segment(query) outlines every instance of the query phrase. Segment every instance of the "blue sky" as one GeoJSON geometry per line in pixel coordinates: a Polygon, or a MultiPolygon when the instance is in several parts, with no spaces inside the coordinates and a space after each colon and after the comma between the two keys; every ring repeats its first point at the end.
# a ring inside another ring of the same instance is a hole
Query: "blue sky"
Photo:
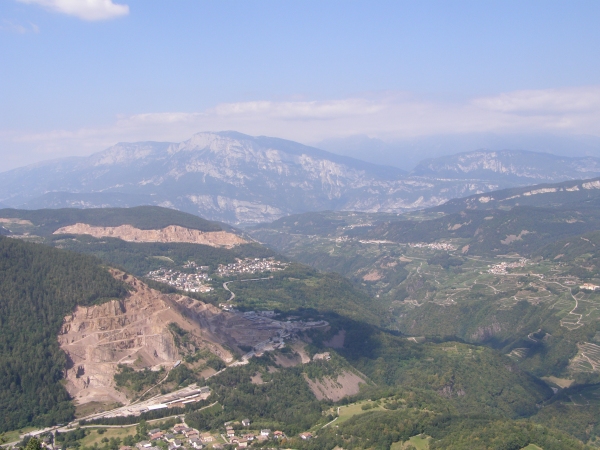
{"type": "Polygon", "coordinates": [[[5,157],[0,171],[42,159],[68,155],[84,155],[124,140],[186,140],[195,131],[234,129],[251,134],[268,134],[308,143],[362,134],[387,140],[455,133],[551,133],[600,136],[600,1],[291,1],[1,0],[0,11],[0,153],[5,157]]]}

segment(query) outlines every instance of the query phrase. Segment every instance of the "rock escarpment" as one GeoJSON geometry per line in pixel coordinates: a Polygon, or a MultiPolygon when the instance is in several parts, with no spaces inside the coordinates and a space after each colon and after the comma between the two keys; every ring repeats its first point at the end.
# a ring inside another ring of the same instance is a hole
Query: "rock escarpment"
{"type": "MultiPolygon", "coordinates": [[[[124,280],[131,288],[130,294],[123,300],[113,300],[103,304],[87,307],[79,306],[64,321],[58,340],[61,347],[66,353],[68,362],[65,375],[66,388],[78,404],[93,402],[128,402],[127,396],[115,389],[114,376],[120,363],[130,365],[138,369],[149,368],[157,370],[162,366],[169,370],[181,356],[169,328],[169,323],[175,323],[184,330],[189,332],[198,347],[207,349],[228,363],[233,359],[231,353],[220,345],[220,339],[215,338],[210,330],[204,327],[197,321],[188,319],[183,315],[178,302],[183,296],[175,294],[164,294],[152,289],[134,277],[114,270],[114,276],[124,280]]],[[[203,310],[196,314],[205,315],[207,324],[224,313],[217,308],[203,304],[203,310]]]]}
{"type": "Polygon", "coordinates": [[[98,238],[107,237],[118,238],[130,242],[150,242],[173,243],[189,243],[206,245],[214,247],[232,248],[238,245],[248,243],[244,239],[232,233],[224,231],[220,231],[204,232],[175,225],[171,225],[159,230],[142,230],[129,225],[124,225],[113,227],[92,226],[84,223],[78,223],[73,225],[62,227],[57,230],[52,234],[83,234],[92,236],[98,238]]]}

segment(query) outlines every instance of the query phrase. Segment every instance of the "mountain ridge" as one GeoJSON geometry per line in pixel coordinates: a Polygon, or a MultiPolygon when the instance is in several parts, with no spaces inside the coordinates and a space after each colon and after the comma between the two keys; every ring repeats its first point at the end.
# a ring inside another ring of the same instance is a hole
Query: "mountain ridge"
{"type": "Polygon", "coordinates": [[[513,151],[497,152],[470,152],[424,162],[409,174],[397,168],[373,164],[283,139],[263,136],[254,137],[231,131],[198,133],[181,143],[155,142],[121,143],[88,157],[63,159],[39,163],[0,174],[0,202],[11,207],[31,209],[72,207],[81,208],[149,205],[158,205],[233,224],[248,225],[275,220],[286,215],[323,210],[397,213],[438,206],[451,199],[542,181],[561,181],[595,175],[600,177],[600,159],[559,157],[555,155],[513,151]],[[519,161],[527,161],[527,171],[514,169],[519,161]]]}
{"type": "Polygon", "coordinates": [[[466,152],[424,160],[416,166],[411,173],[412,175],[423,176],[434,175],[438,176],[474,178],[484,178],[493,180],[499,177],[511,177],[532,181],[562,181],[575,178],[590,178],[589,174],[597,176],[600,172],[600,159],[592,157],[570,157],[520,150],[509,150],[491,151],[482,149],[470,152],[466,152]]]}
{"type": "Polygon", "coordinates": [[[553,207],[565,206],[576,203],[582,206],[586,203],[592,204],[600,199],[600,177],[581,180],[571,180],[558,183],[547,183],[528,186],[504,189],[450,200],[444,204],[428,209],[429,212],[455,213],[464,210],[473,210],[477,209],[488,210],[499,208],[506,209],[518,206],[553,207]]]}

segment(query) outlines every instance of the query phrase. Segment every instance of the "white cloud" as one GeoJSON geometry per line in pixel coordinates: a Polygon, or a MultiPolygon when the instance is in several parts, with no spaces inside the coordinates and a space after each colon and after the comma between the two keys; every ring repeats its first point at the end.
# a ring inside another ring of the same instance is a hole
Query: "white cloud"
{"type": "Polygon", "coordinates": [[[199,131],[235,130],[252,135],[270,135],[307,143],[361,134],[386,140],[435,135],[446,135],[476,133],[547,133],[600,135],[600,86],[577,88],[521,91],[504,93],[492,97],[476,98],[461,102],[449,103],[422,100],[404,93],[391,93],[364,95],[352,98],[317,101],[256,101],[219,104],[203,111],[146,113],[120,117],[110,126],[104,128],[92,127],[76,130],[59,130],[42,133],[19,134],[0,131],[0,147],[16,150],[15,158],[44,159],[75,154],[84,155],[103,149],[119,141],[155,140],[162,141],[182,141],[199,131]]]}
{"type": "Polygon", "coordinates": [[[0,31],[15,33],[20,34],[35,33],[39,33],[39,27],[31,22],[25,25],[8,20],[4,19],[0,25],[0,31]]]}
{"type": "Polygon", "coordinates": [[[83,20],[94,21],[106,20],[128,15],[130,8],[126,5],[112,3],[112,0],[16,0],[22,3],[33,4],[37,4],[47,9],[57,12],[78,17],[83,20]]]}
{"type": "Polygon", "coordinates": [[[594,87],[539,90],[525,90],[502,94],[492,97],[477,99],[472,102],[475,106],[496,111],[531,114],[545,114],[584,113],[592,111],[600,112],[600,86],[594,87]]]}
{"type": "Polygon", "coordinates": [[[361,98],[329,101],[306,101],[284,102],[261,101],[221,104],[210,111],[221,117],[245,117],[249,118],[259,115],[264,115],[273,119],[296,120],[327,120],[345,117],[369,115],[381,111],[385,106],[361,98]]]}

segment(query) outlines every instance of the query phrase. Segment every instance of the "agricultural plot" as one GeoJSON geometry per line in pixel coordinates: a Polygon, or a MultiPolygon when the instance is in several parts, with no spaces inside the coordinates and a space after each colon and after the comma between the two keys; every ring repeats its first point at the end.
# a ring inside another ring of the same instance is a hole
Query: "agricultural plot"
{"type": "Polygon", "coordinates": [[[528,348],[514,348],[509,354],[508,352],[508,356],[518,361],[519,360],[526,358],[528,356],[529,350],[528,348]]]}
{"type": "Polygon", "coordinates": [[[572,371],[589,372],[595,372],[600,371],[600,346],[592,343],[585,342],[578,345],[578,352],[571,362],[569,367],[572,371]]]}
{"type": "Polygon", "coordinates": [[[88,429],[89,434],[80,441],[81,446],[92,447],[95,445],[102,446],[103,444],[111,439],[118,439],[121,441],[127,436],[132,436],[136,434],[136,426],[127,426],[122,428],[110,427],[103,427],[88,429]]]}
{"type": "Polygon", "coordinates": [[[378,410],[385,410],[380,404],[368,401],[363,401],[344,406],[340,406],[338,409],[338,419],[332,424],[338,425],[345,422],[354,416],[359,414],[363,414],[369,411],[378,410]]]}
{"type": "Polygon", "coordinates": [[[418,450],[425,450],[429,449],[429,442],[431,441],[431,437],[424,435],[412,436],[408,441],[404,442],[399,442],[395,443],[391,446],[391,450],[405,450],[408,446],[412,446],[418,450]]]}
{"type": "MultiPolygon", "coordinates": [[[[324,271],[335,271],[348,278],[378,302],[382,310],[387,311],[386,326],[409,336],[457,337],[468,341],[491,345],[508,355],[523,368],[540,376],[549,375],[569,377],[566,363],[577,353],[576,342],[567,336],[600,319],[600,292],[583,291],[579,287],[585,282],[600,285],[600,280],[581,279],[577,276],[587,261],[553,257],[525,256],[512,252],[495,256],[474,254],[473,240],[454,237],[425,242],[392,242],[383,231],[376,239],[369,237],[368,227],[376,226],[377,220],[367,215],[355,216],[340,214],[319,228],[293,221],[278,229],[262,229],[259,239],[269,242],[287,255],[324,271]],[[556,361],[565,361],[559,372],[555,371],[556,361]]],[[[569,369],[591,371],[595,365],[583,357],[575,359],[569,369]]]]}
{"type": "Polygon", "coordinates": [[[432,244],[398,243],[383,240],[371,241],[348,237],[338,230],[327,235],[292,235],[293,243],[288,243],[290,256],[325,270],[334,270],[349,278],[389,308],[392,317],[410,316],[410,311],[430,303],[443,307],[448,307],[479,299],[493,301],[498,310],[510,310],[520,302],[525,301],[532,305],[549,306],[566,329],[573,330],[600,318],[600,294],[579,293],[572,295],[581,281],[569,273],[569,266],[559,262],[540,260],[527,260],[516,254],[487,257],[470,256],[462,251],[466,240],[452,239],[432,244]]]}

